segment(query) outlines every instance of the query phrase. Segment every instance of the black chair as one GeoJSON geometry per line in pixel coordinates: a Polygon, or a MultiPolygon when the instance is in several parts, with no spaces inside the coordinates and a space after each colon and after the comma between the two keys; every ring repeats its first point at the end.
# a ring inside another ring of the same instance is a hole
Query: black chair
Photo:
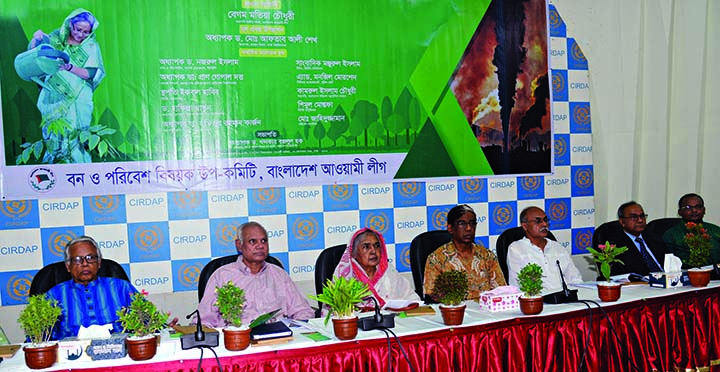
{"type": "MultiPolygon", "coordinates": [[[[500,266],[507,283],[509,283],[509,271],[507,263],[507,259],[508,249],[510,244],[525,237],[525,233],[522,227],[520,226],[507,229],[499,236],[496,242],[496,255],[500,266]]],[[[557,240],[550,230],[546,238],[556,241],[557,240]]]]}
{"type": "MultiPolygon", "coordinates": [[[[33,295],[45,293],[55,285],[65,281],[71,280],[72,278],[66,267],[64,262],[60,261],[55,263],[49,264],[38,271],[33,278],[29,291],[29,295],[33,295]]],[[[130,281],[125,271],[121,265],[114,261],[103,257],[97,276],[118,278],[128,281],[130,281]]]]}
{"type": "Polygon", "coordinates": [[[423,291],[424,273],[427,257],[438,248],[451,240],[451,234],[446,230],[435,230],[422,233],[415,237],[411,242],[409,255],[413,280],[416,292],[420,298],[428,302],[434,302],[428,295],[425,299],[423,291]]]}
{"type": "MultiPolygon", "coordinates": [[[[345,244],[341,244],[324,249],[316,259],[314,275],[316,294],[320,294],[323,290],[323,286],[327,281],[332,279],[333,274],[347,246],[345,244]]],[[[322,307],[322,303],[318,303],[318,310],[322,307]]]]}
{"type": "MultiPolygon", "coordinates": [[[[207,282],[213,273],[222,266],[237,261],[239,254],[235,254],[214,259],[204,266],[198,279],[198,301],[201,301],[207,285],[207,282]]],[[[284,269],[282,263],[276,258],[268,255],[264,262],[272,264],[284,269]]]]}
{"type": "Polygon", "coordinates": [[[676,217],[669,217],[667,218],[661,218],[655,219],[649,222],[648,223],[646,229],[652,232],[661,237],[662,237],[665,232],[670,228],[680,223],[682,218],[676,217]]]}
{"type": "MultiPolygon", "coordinates": [[[[602,224],[595,229],[593,233],[592,240],[592,246],[594,249],[598,249],[598,246],[605,243],[610,240],[609,237],[622,232],[623,228],[619,221],[613,220],[602,224]]],[[[600,274],[601,273],[600,266],[596,263],[597,272],[599,273],[597,280],[605,280],[600,274]]]]}

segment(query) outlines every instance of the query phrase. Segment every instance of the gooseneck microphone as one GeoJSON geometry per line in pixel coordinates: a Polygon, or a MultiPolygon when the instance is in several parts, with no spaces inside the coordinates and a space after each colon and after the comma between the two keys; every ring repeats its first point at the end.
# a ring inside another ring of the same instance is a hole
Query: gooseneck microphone
{"type": "Polygon", "coordinates": [[[197,314],[196,330],[194,334],[194,337],[195,341],[204,341],[205,339],[205,333],[202,328],[201,320],[199,312],[200,311],[196,309],[196,310],[186,316],[186,319],[190,319],[193,315],[197,314]]]}
{"type": "Polygon", "coordinates": [[[562,287],[563,289],[560,291],[548,294],[543,297],[543,302],[550,304],[559,304],[578,301],[577,293],[578,291],[576,289],[572,290],[569,289],[565,280],[564,277],[559,260],[556,260],[556,264],[560,275],[562,287]]]}
{"type": "Polygon", "coordinates": [[[359,328],[365,331],[382,328],[388,329],[394,327],[394,320],[395,314],[389,314],[383,315],[380,311],[380,307],[378,301],[372,295],[362,299],[367,301],[371,298],[374,303],[374,314],[372,317],[358,318],[358,324],[359,328]]]}

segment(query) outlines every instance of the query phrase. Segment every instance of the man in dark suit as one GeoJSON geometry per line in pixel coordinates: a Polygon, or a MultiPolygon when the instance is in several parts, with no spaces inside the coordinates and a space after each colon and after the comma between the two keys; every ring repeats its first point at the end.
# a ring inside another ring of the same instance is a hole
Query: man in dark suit
{"type": "Polygon", "coordinates": [[[608,239],[610,243],[620,247],[624,246],[629,249],[617,258],[625,264],[616,263],[612,265],[611,275],[616,275],[634,273],[645,276],[652,272],[663,271],[665,253],[669,253],[664,242],[661,237],[649,231],[645,231],[647,215],[640,204],[634,201],[630,201],[621,205],[618,209],[618,219],[622,228],[612,233],[608,239]]]}

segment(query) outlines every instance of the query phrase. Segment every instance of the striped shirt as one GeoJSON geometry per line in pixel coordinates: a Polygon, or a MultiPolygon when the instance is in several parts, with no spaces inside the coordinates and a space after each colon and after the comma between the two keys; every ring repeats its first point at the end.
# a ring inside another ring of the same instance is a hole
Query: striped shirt
{"type": "Polygon", "coordinates": [[[62,309],[62,312],[54,330],[52,339],[57,340],[67,337],[76,337],[81,326],[100,325],[113,323],[113,332],[121,332],[122,328],[118,321],[117,311],[121,308],[129,305],[131,300],[130,296],[137,291],[129,282],[121,279],[108,277],[98,277],[86,286],[71,280],[58,284],[48,291],[48,297],[57,300],[62,309]]]}

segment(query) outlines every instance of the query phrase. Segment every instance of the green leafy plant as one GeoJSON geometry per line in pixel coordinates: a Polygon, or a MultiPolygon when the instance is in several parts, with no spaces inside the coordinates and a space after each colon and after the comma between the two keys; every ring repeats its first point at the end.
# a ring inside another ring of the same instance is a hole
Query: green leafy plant
{"type": "Polygon", "coordinates": [[[520,291],[523,292],[525,297],[532,297],[537,296],[542,292],[543,286],[542,275],[543,277],[543,269],[538,264],[530,263],[523,267],[517,274],[517,278],[520,291]]]}
{"type": "Polygon", "coordinates": [[[242,327],[242,316],[245,305],[245,299],[244,290],[236,286],[232,281],[229,281],[221,287],[216,287],[215,291],[217,296],[216,301],[214,305],[218,308],[222,318],[227,326],[242,327]]]}
{"type": "Polygon", "coordinates": [[[367,285],[354,278],[347,278],[334,276],[332,281],[328,280],[323,287],[323,292],[315,296],[311,295],[310,298],[328,305],[332,311],[327,314],[325,318],[326,325],[331,316],[338,318],[347,318],[353,316],[357,304],[363,301],[364,298],[372,295],[367,285]]]}
{"type": "Polygon", "coordinates": [[[689,246],[689,256],[686,263],[693,267],[699,267],[707,264],[709,260],[712,246],[710,241],[711,237],[701,223],[689,222],[685,225],[688,231],[684,238],[685,243],[689,246]]]}
{"type": "Polygon", "coordinates": [[[57,300],[46,298],[46,294],[33,295],[29,297],[27,306],[21,312],[18,319],[21,327],[29,338],[32,344],[36,345],[49,341],[52,333],[52,330],[62,311],[58,305],[57,300]]]}
{"type": "Polygon", "coordinates": [[[619,247],[606,241],[606,243],[598,245],[598,250],[588,246],[587,250],[591,253],[593,258],[596,263],[600,264],[600,270],[606,281],[610,282],[611,266],[613,263],[618,262],[624,265],[624,263],[616,257],[627,251],[628,247],[619,247]]]}
{"type": "Polygon", "coordinates": [[[38,160],[45,159],[45,154],[49,154],[50,163],[73,163],[72,154],[77,151],[82,147],[86,149],[88,153],[95,154],[98,158],[103,159],[107,156],[111,158],[117,158],[120,154],[114,146],[108,141],[107,137],[117,131],[102,125],[94,125],[84,129],[70,129],[68,124],[58,121],[59,124],[47,126],[47,130],[53,135],[47,140],[42,139],[35,142],[27,142],[20,145],[22,152],[16,157],[16,164],[27,164],[30,160],[31,156],[38,160]]]}
{"type": "Polygon", "coordinates": [[[467,274],[463,271],[455,270],[449,270],[440,273],[435,279],[433,283],[433,291],[431,296],[437,301],[444,305],[455,306],[461,304],[466,298],[469,286],[467,274]]]}
{"type": "Polygon", "coordinates": [[[147,292],[143,291],[132,295],[132,299],[129,306],[121,308],[117,313],[119,320],[124,331],[132,336],[141,337],[150,335],[164,328],[168,320],[169,314],[158,310],[154,304],[146,298],[147,292]]]}

